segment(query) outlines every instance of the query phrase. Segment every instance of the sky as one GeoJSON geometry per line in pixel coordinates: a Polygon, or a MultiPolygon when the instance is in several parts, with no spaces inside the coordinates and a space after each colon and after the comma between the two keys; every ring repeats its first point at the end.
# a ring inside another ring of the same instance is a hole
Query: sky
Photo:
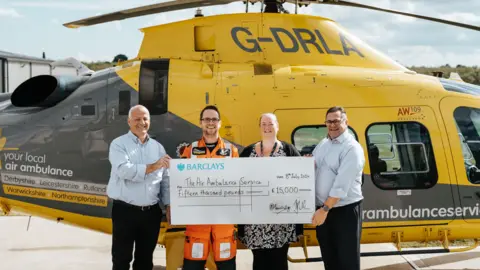
{"type": "MultiPolygon", "coordinates": [[[[115,55],[122,53],[131,59],[136,56],[143,37],[140,28],[187,19],[194,15],[196,9],[189,9],[145,16],[76,29],[65,28],[62,24],[84,18],[121,10],[166,1],[156,0],[0,0],[0,50],[40,57],[45,51],[47,58],[56,60],[69,57],[73,57],[82,61],[112,61],[115,55]]],[[[476,31],[414,18],[371,10],[349,7],[325,5],[312,5],[298,9],[299,13],[327,17],[334,20],[358,37],[380,51],[406,66],[437,66],[447,64],[452,66],[461,65],[480,65],[480,31],[476,31]]],[[[466,23],[480,26],[480,14],[473,12],[480,10],[480,0],[350,0],[349,1],[466,23]]],[[[220,14],[245,12],[245,7],[241,2],[203,8],[204,16],[220,14]]],[[[258,12],[261,6],[257,3],[250,8],[250,12],[258,12]]],[[[285,4],[286,9],[294,13],[293,5],[285,4]]]]}

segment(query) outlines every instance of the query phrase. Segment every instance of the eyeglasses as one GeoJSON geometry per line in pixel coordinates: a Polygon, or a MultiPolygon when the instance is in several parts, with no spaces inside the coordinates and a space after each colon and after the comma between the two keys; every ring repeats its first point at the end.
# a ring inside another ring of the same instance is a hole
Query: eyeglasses
{"type": "Polygon", "coordinates": [[[337,125],[344,121],[343,119],[339,120],[340,119],[336,119],[334,120],[326,120],[325,123],[327,125],[337,125]]]}
{"type": "Polygon", "coordinates": [[[215,118],[202,118],[201,120],[207,123],[212,122],[212,123],[216,123],[221,119],[215,118]]]}

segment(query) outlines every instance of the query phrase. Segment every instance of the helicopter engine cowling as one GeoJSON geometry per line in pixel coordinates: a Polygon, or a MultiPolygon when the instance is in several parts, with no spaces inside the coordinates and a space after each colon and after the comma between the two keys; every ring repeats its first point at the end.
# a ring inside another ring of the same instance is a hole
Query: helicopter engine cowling
{"type": "Polygon", "coordinates": [[[40,75],[28,79],[17,87],[12,94],[10,99],[13,106],[18,107],[50,107],[54,106],[66,98],[85,82],[90,77],[82,76],[60,75],[56,76],[50,75],[40,75]]]}

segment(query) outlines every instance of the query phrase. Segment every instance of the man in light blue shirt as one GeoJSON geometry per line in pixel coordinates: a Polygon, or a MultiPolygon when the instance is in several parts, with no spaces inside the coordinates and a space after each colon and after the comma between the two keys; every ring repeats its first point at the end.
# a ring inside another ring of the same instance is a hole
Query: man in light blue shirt
{"type": "Polygon", "coordinates": [[[316,198],[317,210],[312,219],[312,223],[316,225],[316,232],[324,263],[325,269],[360,270],[360,243],[362,224],[362,205],[363,197],[361,188],[362,184],[362,177],[365,160],[363,148],[349,131],[347,127],[348,121],[345,111],[342,107],[332,107],[327,111],[325,123],[328,129],[328,136],[317,145],[312,154],[315,160],[316,198]]]}
{"type": "Polygon", "coordinates": [[[148,109],[141,105],[136,105],[129,110],[128,123],[130,130],[125,134],[113,140],[110,146],[109,159],[112,166],[110,178],[107,188],[107,195],[113,199],[112,218],[113,229],[112,234],[112,261],[114,270],[129,270],[133,251],[135,249],[133,269],[153,269],[153,254],[159,235],[162,213],[160,203],[167,207],[167,217],[168,223],[170,214],[169,201],[169,164],[170,158],[161,144],[147,135],[150,125],[150,115],[148,109]]]}

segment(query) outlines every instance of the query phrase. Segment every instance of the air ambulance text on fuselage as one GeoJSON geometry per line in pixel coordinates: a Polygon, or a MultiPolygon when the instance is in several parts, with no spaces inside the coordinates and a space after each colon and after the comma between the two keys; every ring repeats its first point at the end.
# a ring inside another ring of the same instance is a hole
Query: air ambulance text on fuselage
{"type": "Polygon", "coordinates": [[[365,56],[355,46],[343,33],[339,32],[339,38],[342,45],[342,50],[332,49],[327,43],[321,32],[317,29],[312,30],[303,28],[292,28],[291,31],[284,28],[276,27],[270,27],[269,29],[273,37],[264,37],[252,38],[253,36],[251,32],[245,27],[234,27],[231,31],[231,36],[236,45],[243,50],[251,53],[262,52],[261,43],[270,43],[275,41],[276,44],[282,52],[289,53],[295,53],[299,51],[301,46],[305,53],[311,53],[313,49],[322,54],[344,55],[349,56],[351,52],[354,52],[363,58],[365,56]],[[244,45],[239,41],[242,36],[248,45],[244,45]],[[290,40],[287,43],[286,40],[290,40]]]}

